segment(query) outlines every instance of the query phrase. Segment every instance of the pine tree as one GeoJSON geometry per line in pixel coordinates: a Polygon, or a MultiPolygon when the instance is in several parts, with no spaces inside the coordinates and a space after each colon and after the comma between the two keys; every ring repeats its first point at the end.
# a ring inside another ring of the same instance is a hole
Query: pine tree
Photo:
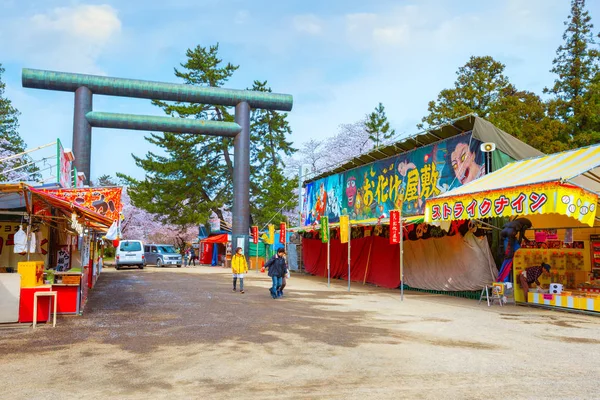
{"type": "Polygon", "coordinates": [[[375,147],[379,147],[385,140],[388,140],[395,135],[395,130],[391,128],[386,116],[384,106],[380,102],[373,112],[367,115],[367,119],[365,123],[366,130],[369,134],[369,138],[375,143],[375,147]]]}
{"type": "Polygon", "coordinates": [[[585,0],[571,0],[571,12],[565,24],[566,29],[563,35],[564,43],[557,48],[557,56],[553,61],[553,68],[550,70],[558,76],[551,88],[545,88],[543,92],[555,95],[549,104],[551,114],[566,125],[565,138],[571,148],[596,143],[599,137],[597,122],[597,116],[600,111],[594,100],[595,93],[589,93],[592,87],[598,79],[600,54],[596,46],[590,14],[585,8],[585,0]]]}
{"type": "Polygon", "coordinates": [[[508,79],[504,74],[505,65],[495,60],[490,56],[472,56],[466,64],[460,67],[456,73],[458,77],[452,89],[445,89],[441,91],[436,100],[429,102],[428,107],[429,115],[422,119],[422,123],[417,126],[421,129],[425,127],[424,123],[430,127],[439,125],[459,117],[472,113],[484,118],[488,118],[495,104],[507,93],[515,91],[508,79]]]}
{"type": "MultiPolygon", "coordinates": [[[[2,79],[2,74],[6,71],[0,63],[0,153],[2,153],[0,159],[21,153],[26,151],[26,145],[18,132],[19,125],[18,118],[20,114],[9,99],[4,96],[6,86],[2,79]]],[[[17,180],[32,181],[39,178],[38,169],[34,164],[24,167],[21,166],[29,163],[33,160],[27,155],[9,160],[9,163],[0,163],[0,181],[13,181],[17,180]],[[2,174],[2,171],[12,170],[16,168],[16,170],[2,174]]]]}
{"type": "Polygon", "coordinates": [[[11,151],[15,153],[20,153],[26,150],[26,146],[18,132],[19,123],[17,118],[20,114],[18,110],[12,106],[12,102],[4,96],[6,84],[2,80],[2,75],[5,71],[5,70],[0,63],[0,137],[8,141],[7,150],[11,151]]]}
{"type": "MultiPolygon", "coordinates": [[[[286,139],[291,135],[291,129],[287,120],[287,114],[275,111],[258,109],[252,111],[251,120],[251,200],[251,208],[253,223],[261,225],[265,224],[271,220],[278,222],[286,220],[283,212],[287,209],[294,209],[295,203],[289,200],[294,198],[293,194],[297,184],[296,180],[287,178],[284,173],[285,166],[282,156],[290,157],[297,150],[292,147],[292,142],[286,139]]],[[[271,88],[267,86],[267,81],[255,81],[251,90],[257,91],[272,92],[271,88]]]]}
{"type": "MultiPolygon", "coordinates": [[[[213,211],[223,221],[223,206],[231,207],[233,196],[233,139],[201,135],[164,133],[153,134],[145,139],[163,150],[167,155],[160,155],[150,152],[143,158],[134,156],[135,163],[147,172],[143,182],[122,174],[118,174],[130,188],[129,193],[135,205],[160,216],[163,221],[181,226],[205,223],[213,211]]],[[[289,154],[294,151],[285,137],[291,132],[285,114],[257,110],[252,112],[251,143],[251,193],[252,211],[262,220],[262,215],[282,206],[281,202],[290,187],[278,175],[283,165],[278,151],[289,154]]],[[[189,85],[222,87],[239,67],[230,63],[224,63],[218,56],[218,45],[207,47],[198,46],[186,52],[187,61],[181,65],[182,69],[175,69],[175,75],[189,85]]],[[[180,118],[205,119],[230,122],[234,121],[231,108],[199,103],[173,103],[154,100],[153,104],[162,108],[168,116],[180,118]]],[[[255,82],[254,90],[270,91],[265,82],[255,82]]]]}
{"type": "Polygon", "coordinates": [[[117,184],[115,180],[111,175],[105,174],[101,176],[100,176],[97,180],[92,186],[106,187],[117,186],[117,184]]]}
{"type": "Polygon", "coordinates": [[[534,93],[517,89],[504,74],[505,65],[489,56],[472,56],[466,64],[458,69],[454,88],[442,90],[435,101],[429,102],[428,109],[429,113],[418,126],[419,129],[436,126],[468,114],[474,114],[487,119],[498,127],[544,152],[550,153],[566,149],[566,145],[561,133],[564,127],[561,122],[553,119],[548,116],[546,103],[534,93]]]}

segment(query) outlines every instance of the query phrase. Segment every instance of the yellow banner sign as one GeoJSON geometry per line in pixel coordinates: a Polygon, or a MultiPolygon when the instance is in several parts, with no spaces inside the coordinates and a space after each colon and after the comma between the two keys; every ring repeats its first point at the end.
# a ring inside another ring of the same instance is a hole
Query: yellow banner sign
{"type": "Polygon", "coordinates": [[[267,244],[274,244],[275,238],[275,229],[273,224],[270,224],[268,225],[269,235],[267,244]]]}
{"type": "Polygon", "coordinates": [[[347,243],[349,240],[349,216],[347,215],[344,215],[340,216],[340,239],[341,243],[347,243]]]}
{"type": "Polygon", "coordinates": [[[425,215],[425,222],[446,221],[490,218],[497,217],[524,216],[536,214],[559,214],[568,216],[590,226],[594,226],[598,196],[595,194],[574,186],[554,182],[549,183],[469,194],[445,197],[427,200],[425,215]]]}

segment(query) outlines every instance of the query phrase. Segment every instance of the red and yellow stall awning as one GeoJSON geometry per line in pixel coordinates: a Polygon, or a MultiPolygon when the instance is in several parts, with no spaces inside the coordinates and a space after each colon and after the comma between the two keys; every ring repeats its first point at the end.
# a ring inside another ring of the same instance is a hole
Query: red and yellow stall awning
{"type": "Polygon", "coordinates": [[[427,201],[425,218],[426,222],[446,221],[518,216],[546,215],[557,214],[573,218],[585,225],[594,226],[598,199],[598,195],[585,190],[579,187],[558,182],[539,184],[506,189],[438,198],[427,201]]]}
{"type": "Polygon", "coordinates": [[[425,223],[459,220],[523,216],[527,217],[544,216],[540,221],[546,224],[552,220],[572,223],[577,226],[595,226],[600,186],[600,145],[588,147],[536,158],[518,161],[468,184],[445,193],[435,198],[427,200],[425,210],[425,223]]]}

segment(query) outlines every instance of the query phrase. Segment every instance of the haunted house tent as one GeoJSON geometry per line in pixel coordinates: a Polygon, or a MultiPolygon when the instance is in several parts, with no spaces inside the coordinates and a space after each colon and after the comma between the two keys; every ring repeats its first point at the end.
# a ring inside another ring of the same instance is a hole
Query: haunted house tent
{"type": "MultiPolygon", "coordinates": [[[[496,127],[488,121],[474,115],[467,115],[434,128],[375,149],[332,168],[305,181],[305,196],[315,195],[321,188],[320,183],[337,175],[352,176],[358,187],[358,181],[373,171],[375,165],[383,165],[382,174],[398,174],[399,162],[414,163],[412,167],[422,173],[424,153],[436,155],[443,151],[449,154],[451,150],[443,150],[447,144],[453,141],[467,141],[469,149],[481,143],[493,143],[496,149],[492,153],[490,170],[497,170],[514,161],[543,155],[543,153],[496,127]]],[[[405,283],[414,288],[439,291],[466,291],[477,290],[495,279],[496,267],[486,237],[475,237],[471,231],[457,235],[458,225],[447,236],[405,241],[404,249],[405,283]]],[[[357,238],[351,240],[351,280],[368,282],[385,287],[394,288],[400,286],[398,246],[390,245],[387,237],[374,236],[357,238]]],[[[307,235],[302,242],[304,266],[307,272],[322,276],[326,270],[326,245],[319,239],[307,235]]],[[[331,278],[347,278],[347,246],[334,238],[331,242],[331,278]]],[[[400,203],[404,208],[408,205],[405,198],[404,203],[397,202],[394,206],[378,204],[362,216],[350,219],[353,227],[386,223],[388,210],[400,203]]],[[[314,208],[305,201],[302,212],[303,217],[301,229],[314,231],[319,221],[307,215],[314,215],[314,208]]],[[[422,204],[403,211],[403,218],[423,217],[424,209],[422,204]]],[[[443,191],[449,191],[461,185],[458,179],[449,180],[443,191]]],[[[353,182],[341,178],[336,181],[342,184],[344,189],[353,182]]],[[[381,181],[378,176],[372,174],[370,178],[377,187],[381,181]]],[[[418,233],[426,223],[411,226],[418,233]]],[[[342,193],[343,203],[351,197],[342,193]]],[[[335,222],[330,218],[330,226],[335,227],[335,222]]],[[[430,197],[422,195],[422,200],[430,197]]],[[[331,199],[328,193],[326,200],[331,199]]]]}

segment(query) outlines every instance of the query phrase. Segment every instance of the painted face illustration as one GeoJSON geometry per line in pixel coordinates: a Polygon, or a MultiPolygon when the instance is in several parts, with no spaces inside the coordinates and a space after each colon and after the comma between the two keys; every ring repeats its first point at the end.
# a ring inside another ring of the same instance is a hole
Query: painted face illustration
{"type": "Polygon", "coordinates": [[[347,202],[349,207],[353,207],[354,206],[355,198],[357,192],[356,183],[356,178],[352,176],[348,178],[346,185],[347,185],[346,190],[347,202]]]}
{"type": "Polygon", "coordinates": [[[481,167],[475,161],[475,154],[469,149],[469,145],[466,143],[459,143],[451,154],[451,159],[452,167],[457,178],[462,184],[465,184],[472,181],[480,176],[481,172],[481,167]]]}

